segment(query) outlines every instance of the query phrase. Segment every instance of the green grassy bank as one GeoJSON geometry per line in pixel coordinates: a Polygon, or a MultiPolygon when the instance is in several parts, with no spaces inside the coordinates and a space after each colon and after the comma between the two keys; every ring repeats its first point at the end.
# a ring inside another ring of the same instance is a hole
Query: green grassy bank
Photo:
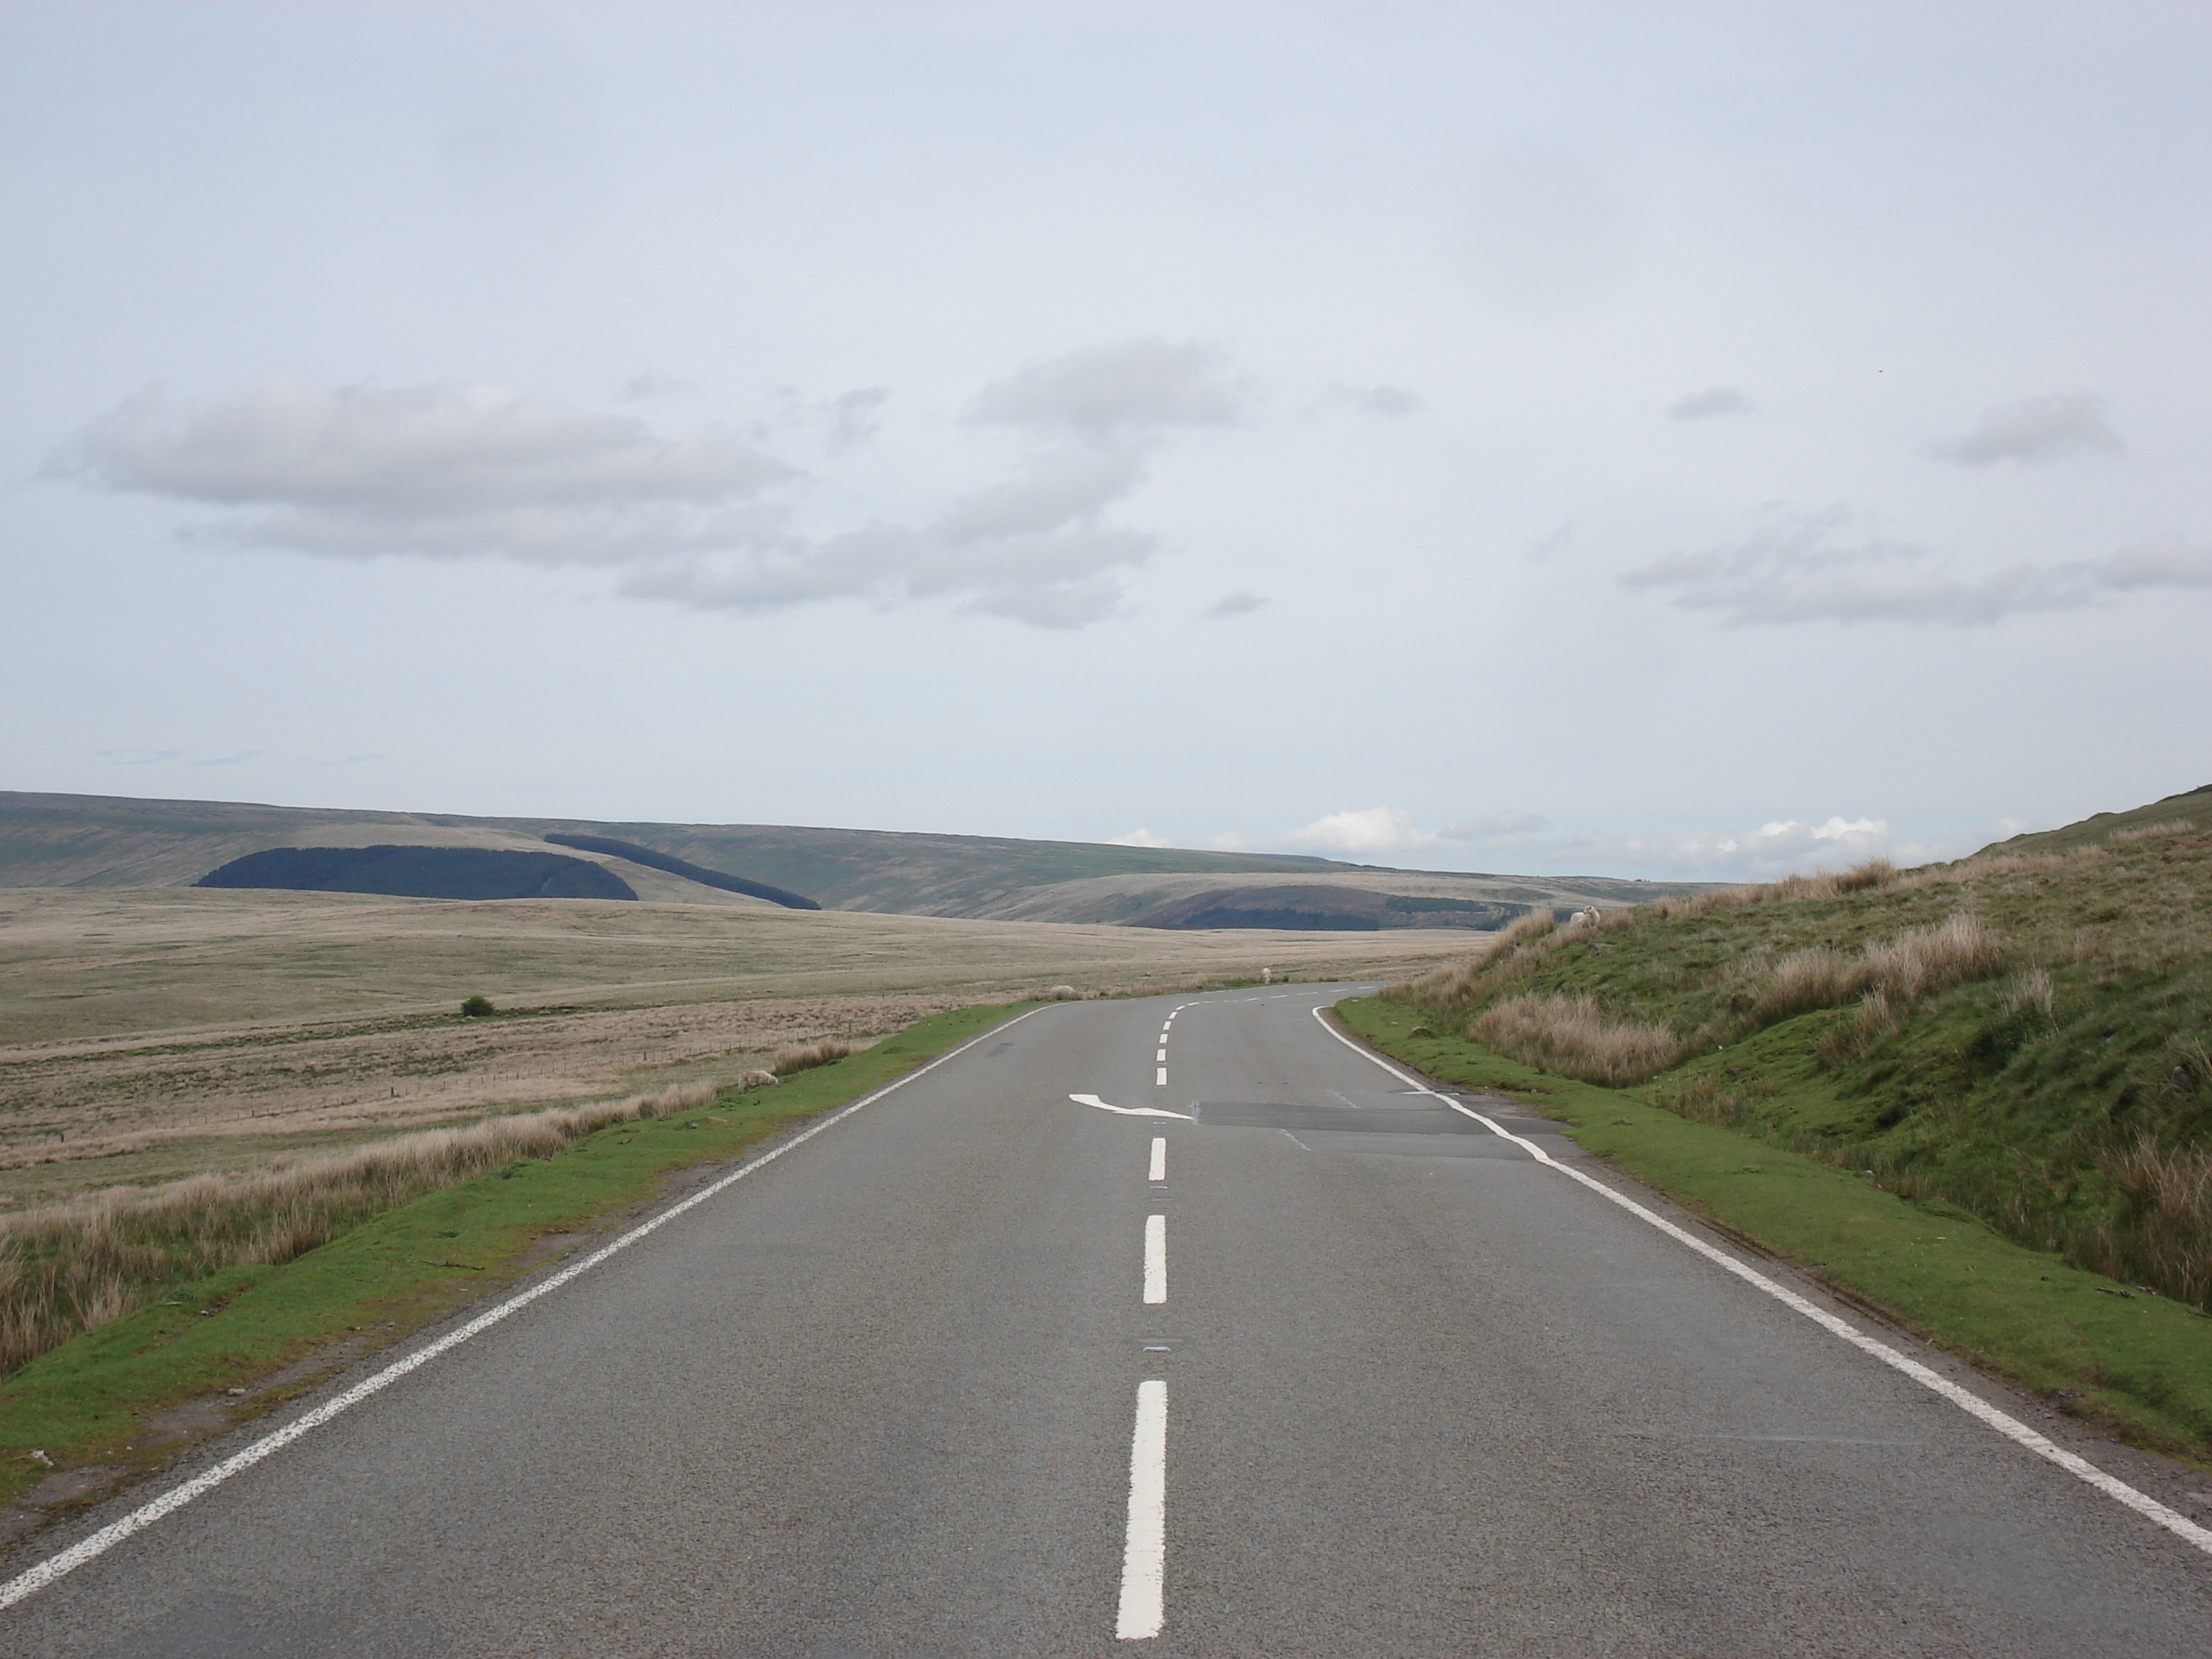
{"type": "Polygon", "coordinates": [[[612,1125],[550,1157],[529,1159],[404,1204],[283,1265],[236,1267],[174,1287],[155,1305],[100,1326],[35,1359],[0,1383],[0,1501],[10,1500],[58,1469],[96,1467],[136,1475],[160,1469],[191,1441],[283,1404],[360,1355],[385,1347],[547,1262],[568,1235],[589,1232],[659,1200],[672,1172],[731,1161],[750,1146],[803,1119],[852,1101],[1021,1010],[1018,1006],[969,1007],[935,1016],[861,1052],[794,1075],[777,1088],[724,1092],[696,1109],[612,1125]]]}
{"type": "Polygon", "coordinates": [[[1954,1204],[1913,1200],[1880,1187],[1871,1176],[1650,1103],[1653,1089],[1605,1087],[1540,1072],[1465,1040],[1432,1032],[1418,1007],[1385,997],[1340,1003],[1335,1012],[1347,1030],[1439,1082],[1508,1094],[1565,1126],[1577,1143],[1642,1178],[1733,1236],[1814,1273],[1847,1300],[2131,1441],[2212,1467],[2212,1319],[2191,1306],[2069,1265],[2056,1254],[2021,1246],[1954,1204]]]}

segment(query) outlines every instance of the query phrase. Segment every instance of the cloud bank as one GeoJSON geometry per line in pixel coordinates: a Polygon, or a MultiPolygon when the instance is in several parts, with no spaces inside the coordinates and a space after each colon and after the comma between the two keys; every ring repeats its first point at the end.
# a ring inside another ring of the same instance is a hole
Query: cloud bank
{"type": "Polygon", "coordinates": [[[2125,447],[2106,418],[2104,399],[2087,393],[2065,393],[2028,398],[2009,405],[1985,409],[1977,427],[1967,434],[1929,442],[1923,452],[1930,458],[1966,466],[1986,467],[2006,460],[2025,465],[2045,465],[2075,454],[2114,454],[2125,447]]]}
{"type": "MultiPolygon", "coordinates": [[[[785,493],[811,481],[799,469],[717,425],[669,436],[633,415],[592,410],[538,395],[457,382],[326,388],[274,378],[225,397],[186,400],[152,387],[94,421],[50,455],[41,476],[216,508],[220,515],[182,532],[189,541],[337,557],[503,558],[530,565],[613,568],[622,593],[713,611],[756,611],[852,598],[884,605],[949,599],[958,609],[1050,628],[1079,628],[1113,613],[1123,596],[1118,575],[1154,556],[1154,537],[1105,522],[1107,513],[1143,483],[1148,462],[1180,429],[1228,426],[1241,418],[1242,393],[1204,347],[1141,340],[1088,349],[1030,367],[983,389],[967,414],[971,425],[1009,431],[1029,447],[1005,478],[957,495],[933,517],[916,525],[871,524],[824,537],[801,534],[785,493]]],[[[833,457],[872,439],[889,392],[866,386],[823,404],[824,449],[833,457]]]]}
{"type": "Polygon", "coordinates": [[[2078,610],[2142,590],[2212,591],[2212,549],[2170,541],[2130,546],[2105,558],[2040,564],[2017,563],[1978,575],[1958,574],[1925,547],[1884,536],[1845,505],[1815,509],[1779,509],[1741,543],[1703,551],[1672,553],[1623,573],[1617,580],[1628,591],[1667,594],[1679,609],[1718,612],[1730,625],[1877,622],[1987,626],[2014,615],[2078,610]]]}

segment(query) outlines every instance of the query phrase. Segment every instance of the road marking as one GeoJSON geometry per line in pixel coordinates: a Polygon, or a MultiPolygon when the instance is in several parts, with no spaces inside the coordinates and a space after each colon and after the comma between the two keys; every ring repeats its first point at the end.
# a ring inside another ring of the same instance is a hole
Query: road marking
{"type": "Polygon", "coordinates": [[[1148,1305],[1164,1304],[1167,1299],[1165,1249],[1165,1215],[1155,1214],[1146,1218],[1144,1232],[1143,1303],[1148,1305]]]}
{"type": "Polygon", "coordinates": [[[2209,1554],[2212,1554],[2212,1529],[2208,1529],[2058,1445],[1974,1394],[1854,1327],[1620,1193],[1552,1157],[1543,1148],[1452,1098],[1431,1089],[1331,1025],[1318,1006],[1311,1011],[1324,1031],[1409,1086],[1413,1091],[1434,1097],[1528,1152],[1537,1161],[1568,1176],[1642,1219],[1860,1350],[1930,1389],[2003,1435],[2209,1554]]]}
{"type": "Polygon", "coordinates": [[[1164,1064],[1158,1067],[1156,1080],[1156,1086],[1166,1086],[1168,1080],[1167,1068],[1164,1064]]]}
{"type": "Polygon", "coordinates": [[[1278,1130],[1303,1151],[1310,1152],[1314,1150],[1300,1140],[1286,1128],[1278,1130]]]}
{"type": "Polygon", "coordinates": [[[1164,1626],[1164,1480],[1167,1383],[1155,1378],[1139,1383],[1133,1429],[1124,1560],[1115,1635],[1123,1641],[1157,1638],[1164,1626]]]}
{"type": "Polygon", "coordinates": [[[203,1473],[0,1586],[0,1609],[15,1604],[243,1472],[426,1364],[562,1286],[841,1121],[1041,1010],[1033,1009],[988,1030],[852,1103],[652,1218],[588,1255],[515,1295],[203,1473]]]}
{"type": "Polygon", "coordinates": [[[1112,1105],[1092,1094],[1071,1094],[1068,1097],[1071,1101],[1115,1114],[1144,1117],[1166,1118],[1188,1121],[1194,1121],[1189,1115],[1147,1107],[1123,1107],[1112,1105]]]}
{"type": "Polygon", "coordinates": [[[1156,1061],[1164,1062],[1166,1059],[1166,1050],[1164,1045],[1156,1052],[1156,1061]]]}
{"type": "Polygon", "coordinates": [[[1158,1182],[1165,1181],[1166,1149],[1167,1144],[1164,1137],[1154,1137],[1152,1140],[1148,1178],[1151,1182],[1158,1182]]]}

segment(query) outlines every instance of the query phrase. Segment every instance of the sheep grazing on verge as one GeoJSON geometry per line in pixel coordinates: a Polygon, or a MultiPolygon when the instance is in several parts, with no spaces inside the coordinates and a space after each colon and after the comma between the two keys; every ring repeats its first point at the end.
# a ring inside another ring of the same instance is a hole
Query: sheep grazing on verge
{"type": "Polygon", "coordinates": [[[740,1090],[749,1090],[759,1087],[777,1085],[781,1080],[771,1072],[760,1069],[748,1069],[741,1074],[738,1083],[740,1090]]]}
{"type": "Polygon", "coordinates": [[[1077,1000],[1079,994],[1073,986],[1062,984],[1051,987],[1045,994],[1048,998],[1060,1000],[1077,1000]]]}
{"type": "Polygon", "coordinates": [[[1600,913],[1595,904],[1574,912],[1569,919],[1567,925],[1571,927],[1583,926],[1594,926],[1600,921],[1600,913]]]}

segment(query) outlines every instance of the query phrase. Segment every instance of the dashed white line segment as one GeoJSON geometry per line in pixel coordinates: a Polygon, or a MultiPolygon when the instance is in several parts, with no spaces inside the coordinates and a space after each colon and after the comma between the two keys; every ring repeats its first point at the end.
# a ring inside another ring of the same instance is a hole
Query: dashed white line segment
{"type": "Polygon", "coordinates": [[[1155,1213],[1146,1218],[1144,1232],[1143,1303],[1148,1305],[1164,1304],[1167,1299],[1167,1279],[1165,1233],[1166,1216],[1155,1213]]]}
{"type": "Polygon", "coordinates": [[[1160,1182],[1165,1180],[1165,1172],[1167,1144],[1164,1137],[1153,1137],[1151,1145],[1148,1178],[1151,1182],[1160,1182]]]}
{"type": "Polygon", "coordinates": [[[1133,1428],[1124,1560],[1115,1635],[1121,1640],[1147,1639],[1158,1636],[1164,1626],[1164,1462],[1168,1384],[1156,1378],[1139,1383],[1133,1428]]]}
{"type": "Polygon", "coordinates": [[[1413,1092],[1433,1097],[1528,1152],[1538,1162],[1565,1175],[1634,1215],[1877,1360],[1926,1387],[1991,1428],[2205,1553],[2212,1555],[2212,1531],[2088,1462],[1967,1390],[1670,1222],[1643,1205],[1555,1158],[1533,1141],[1506,1130],[1491,1118],[1424,1085],[1331,1025],[1318,1005],[1311,1011],[1324,1031],[1407,1085],[1413,1092]]]}

